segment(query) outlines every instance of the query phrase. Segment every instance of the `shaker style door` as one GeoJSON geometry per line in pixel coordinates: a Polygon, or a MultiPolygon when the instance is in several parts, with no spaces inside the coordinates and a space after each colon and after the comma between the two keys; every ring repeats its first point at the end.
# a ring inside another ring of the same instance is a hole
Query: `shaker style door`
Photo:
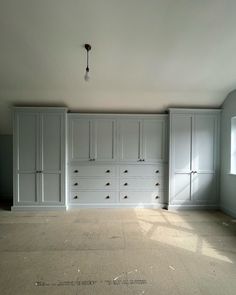
{"type": "Polygon", "coordinates": [[[142,143],[141,142],[141,121],[136,119],[120,119],[119,124],[119,156],[121,161],[140,162],[141,160],[141,153],[142,155],[141,147],[142,143]]]}
{"type": "Polygon", "coordinates": [[[14,187],[15,191],[15,205],[32,205],[37,204],[38,200],[38,190],[37,183],[38,173],[36,173],[39,160],[38,157],[38,124],[39,116],[34,113],[23,113],[20,112],[15,114],[15,126],[16,136],[14,136],[14,142],[15,140],[14,149],[15,149],[14,154],[16,158],[15,164],[16,166],[14,170],[16,174],[14,187]]]}
{"type": "Polygon", "coordinates": [[[171,129],[172,127],[171,142],[172,164],[171,187],[171,204],[183,204],[187,203],[191,201],[191,182],[192,172],[191,174],[192,166],[191,162],[192,158],[192,122],[193,118],[192,115],[184,114],[173,114],[172,116],[171,129]]]}

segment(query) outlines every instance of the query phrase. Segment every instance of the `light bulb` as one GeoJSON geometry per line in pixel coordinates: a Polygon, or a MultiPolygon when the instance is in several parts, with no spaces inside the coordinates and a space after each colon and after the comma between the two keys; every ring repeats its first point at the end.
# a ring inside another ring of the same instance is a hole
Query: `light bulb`
{"type": "Polygon", "coordinates": [[[85,77],[84,75],[84,80],[87,82],[90,80],[89,71],[86,70],[85,77]]]}

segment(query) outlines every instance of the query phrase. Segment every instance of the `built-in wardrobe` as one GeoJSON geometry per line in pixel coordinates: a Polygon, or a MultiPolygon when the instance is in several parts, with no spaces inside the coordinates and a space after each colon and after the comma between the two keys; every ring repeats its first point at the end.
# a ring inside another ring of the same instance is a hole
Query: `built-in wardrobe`
{"type": "Polygon", "coordinates": [[[14,111],[14,210],[37,209],[56,209],[94,207],[165,207],[174,208],[205,207],[217,207],[218,202],[220,110],[170,109],[168,114],[155,115],[95,114],[68,113],[66,108],[30,108],[16,107],[14,111]]]}

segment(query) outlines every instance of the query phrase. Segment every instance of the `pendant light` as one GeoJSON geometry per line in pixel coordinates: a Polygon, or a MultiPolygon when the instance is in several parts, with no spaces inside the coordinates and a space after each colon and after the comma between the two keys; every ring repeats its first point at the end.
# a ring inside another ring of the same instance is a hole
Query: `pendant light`
{"type": "Polygon", "coordinates": [[[90,71],[89,66],[89,52],[91,49],[91,45],[89,44],[85,44],[84,47],[86,49],[87,59],[87,63],[85,75],[84,77],[85,81],[89,82],[88,81],[90,80],[89,71],[90,71]]]}

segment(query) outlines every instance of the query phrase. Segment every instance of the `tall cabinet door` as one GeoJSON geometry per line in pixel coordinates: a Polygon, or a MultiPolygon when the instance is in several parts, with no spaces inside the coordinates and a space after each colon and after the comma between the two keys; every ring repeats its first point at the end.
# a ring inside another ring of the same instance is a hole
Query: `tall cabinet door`
{"type": "Polygon", "coordinates": [[[141,131],[141,121],[136,119],[125,119],[119,121],[119,150],[120,154],[119,154],[121,162],[122,161],[132,161],[136,162],[141,160],[142,151],[141,148],[142,144],[141,140],[142,136],[141,131]]]}
{"type": "Polygon", "coordinates": [[[159,161],[164,161],[166,157],[166,118],[162,118],[164,119],[144,119],[143,122],[143,159],[146,161],[152,162],[159,161]]]}
{"type": "Polygon", "coordinates": [[[70,142],[69,147],[70,148],[69,152],[69,156],[71,161],[87,161],[93,158],[92,143],[92,124],[91,120],[84,118],[72,118],[70,121],[70,131],[69,138],[70,142]]]}
{"type": "Polygon", "coordinates": [[[172,204],[183,204],[187,203],[191,201],[191,186],[192,166],[191,162],[192,158],[192,126],[193,116],[186,114],[173,114],[171,118],[171,142],[170,140],[171,148],[171,169],[172,173],[170,178],[171,186],[171,192],[170,192],[172,204]]]}
{"type": "Polygon", "coordinates": [[[193,201],[197,202],[210,203],[214,203],[216,200],[216,170],[217,148],[218,145],[217,140],[217,130],[218,126],[217,121],[217,115],[201,114],[197,114],[194,116],[193,149],[193,173],[192,188],[193,186],[192,197],[193,201]]]}
{"type": "Polygon", "coordinates": [[[112,161],[116,159],[116,143],[115,120],[109,119],[96,119],[94,120],[93,121],[93,137],[94,153],[94,157],[96,161],[112,161]]]}
{"type": "Polygon", "coordinates": [[[35,113],[29,113],[19,112],[15,113],[14,122],[14,155],[15,159],[14,161],[15,165],[14,170],[15,175],[14,180],[14,205],[33,205],[37,204],[39,199],[38,188],[37,183],[38,173],[36,173],[39,161],[38,154],[38,132],[37,132],[39,116],[35,113]]]}
{"type": "Polygon", "coordinates": [[[43,173],[40,173],[40,184],[41,202],[46,205],[63,204],[65,203],[64,196],[64,182],[65,150],[65,121],[64,114],[58,113],[49,113],[51,112],[41,114],[40,119],[40,132],[41,136],[40,147],[41,145],[40,154],[40,169],[43,173]]]}

